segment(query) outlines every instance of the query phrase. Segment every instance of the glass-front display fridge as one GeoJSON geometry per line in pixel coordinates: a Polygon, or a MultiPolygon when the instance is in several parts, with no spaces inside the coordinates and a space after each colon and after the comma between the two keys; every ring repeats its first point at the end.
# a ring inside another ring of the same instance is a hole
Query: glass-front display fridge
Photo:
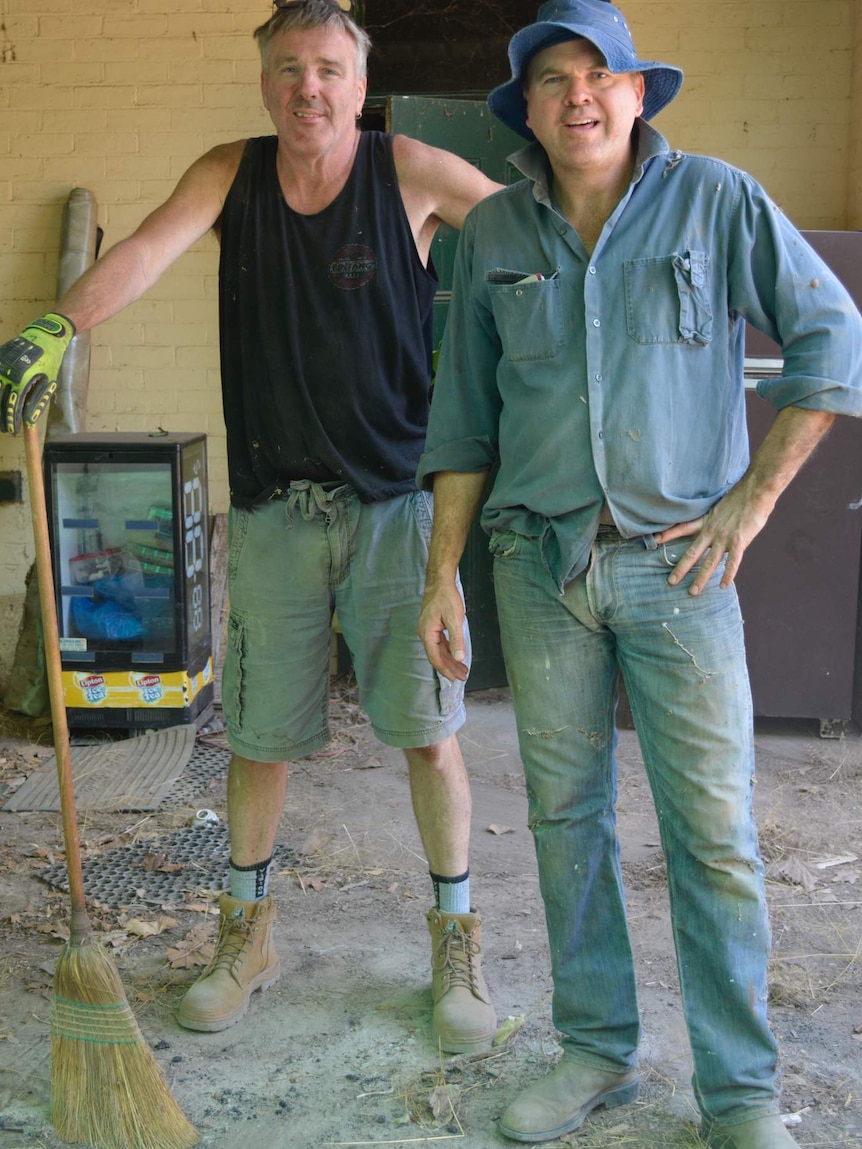
{"type": "Polygon", "coordinates": [[[213,680],[209,577],[206,436],[201,433],[89,433],[60,436],[45,442],[44,465],[67,716],[71,728],[153,728],[199,721],[212,708],[213,680]]]}

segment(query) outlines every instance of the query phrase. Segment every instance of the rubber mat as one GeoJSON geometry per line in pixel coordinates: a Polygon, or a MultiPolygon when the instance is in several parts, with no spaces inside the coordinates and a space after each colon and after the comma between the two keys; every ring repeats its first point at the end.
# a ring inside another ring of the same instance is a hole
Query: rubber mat
{"type": "MultiPolygon", "coordinates": [[[[228,886],[229,842],[226,822],[190,826],[132,845],[115,848],[97,856],[84,859],[82,866],[85,894],[88,900],[115,907],[141,902],[159,905],[178,905],[202,891],[222,891],[228,886]]],[[[59,863],[39,871],[41,880],[68,893],[68,881],[65,863],[59,863]]],[[[278,845],[273,854],[273,867],[280,869],[298,865],[299,856],[278,845]]]]}
{"type": "Polygon", "coordinates": [[[218,791],[218,801],[223,804],[227,774],[231,756],[230,750],[198,741],[185,768],[162,799],[161,808],[172,808],[183,806],[205,807],[214,803],[214,791],[218,791]]]}
{"type": "MultiPolygon", "coordinates": [[[[196,728],[187,723],[126,740],[70,747],[76,802],[79,811],[144,811],[156,809],[179,781],[194,751],[196,728]]],[[[53,755],[13,793],[2,808],[9,811],[56,811],[60,809],[55,757],[53,755]]]]}

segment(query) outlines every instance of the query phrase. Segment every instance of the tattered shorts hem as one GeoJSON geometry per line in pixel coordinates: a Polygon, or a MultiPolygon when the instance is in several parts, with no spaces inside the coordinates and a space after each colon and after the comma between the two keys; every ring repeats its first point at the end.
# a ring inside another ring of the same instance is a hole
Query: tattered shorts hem
{"type": "Polygon", "coordinates": [[[386,730],[372,725],[373,732],[381,743],[402,750],[423,748],[435,745],[445,740],[457,731],[466,722],[466,710],[462,702],[459,707],[438,723],[412,732],[386,730]]]}
{"type": "Polygon", "coordinates": [[[268,745],[264,746],[256,745],[246,741],[228,727],[227,732],[227,740],[232,752],[250,761],[273,764],[300,759],[321,750],[329,743],[331,736],[329,730],[324,730],[320,734],[306,739],[299,743],[291,743],[281,746],[268,745]]]}

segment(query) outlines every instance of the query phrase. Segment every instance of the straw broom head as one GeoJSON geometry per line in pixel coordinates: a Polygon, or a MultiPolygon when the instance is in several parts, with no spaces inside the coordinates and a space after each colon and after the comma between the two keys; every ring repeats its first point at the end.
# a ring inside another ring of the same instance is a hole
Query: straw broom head
{"type": "Polygon", "coordinates": [[[72,940],[66,947],[56,967],[52,1008],[52,1124],[61,1138],[72,1143],[85,1143],[100,1149],[187,1149],[200,1139],[173,1098],[159,1066],[144,1039],[128,1003],[115,964],[105,949],[87,934],[76,940],[74,928],[72,940]]]}

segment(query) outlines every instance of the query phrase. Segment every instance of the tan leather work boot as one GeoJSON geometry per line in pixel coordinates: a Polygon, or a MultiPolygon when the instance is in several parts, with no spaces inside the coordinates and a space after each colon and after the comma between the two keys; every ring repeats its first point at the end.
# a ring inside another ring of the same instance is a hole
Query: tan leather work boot
{"type": "Polygon", "coordinates": [[[433,909],[426,916],[432,940],[432,965],[433,1031],[443,1051],[455,1053],[484,1051],[490,1048],[496,1031],[496,1017],[481,969],[481,922],[477,913],[449,914],[433,909]]]}
{"type": "Polygon", "coordinates": [[[214,955],[203,974],[182,999],[177,1014],[177,1021],[186,1028],[199,1031],[214,1032],[227,1028],[239,1021],[247,1011],[251,993],[270,987],[280,975],[280,965],[271,937],[271,929],[275,916],[275,906],[270,896],[258,901],[243,901],[225,894],[220,897],[220,927],[214,955]]]}
{"type": "Polygon", "coordinates": [[[535,1143],[558,1139],[579,1128],[594,1109],[603,1106],[610,1108],[627,1104],[636,1100],[639,1090],[638,1074],[633,1070],[622,1074],[593,1068],[564,1055],[552,1072],[522,1091],[503,1113],[498,1122],[500,1133],[512,1140],[535,1143]]]}

